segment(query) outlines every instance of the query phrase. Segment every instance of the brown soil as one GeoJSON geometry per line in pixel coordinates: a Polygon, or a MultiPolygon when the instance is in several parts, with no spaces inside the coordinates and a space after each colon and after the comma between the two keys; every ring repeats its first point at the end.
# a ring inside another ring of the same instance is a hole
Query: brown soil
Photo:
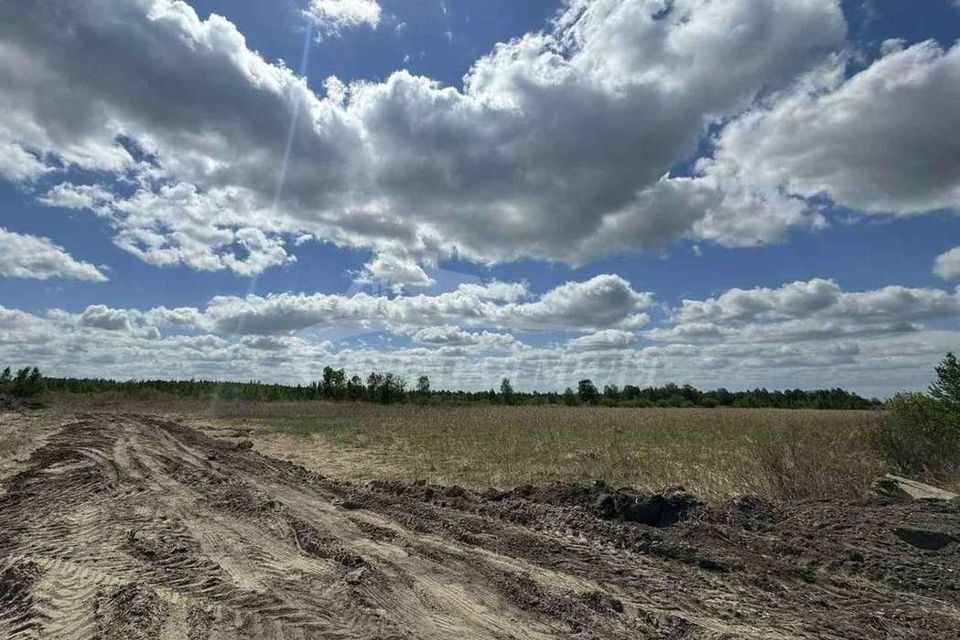
{"type": "Polygon", "coordinates": [[[0,503],[0,638],[202,640],[245,638],[609,638],[712,639],[727,638],[960,639],[960,505],[889,505],[867,502],[813,502],[774,506],[749,497],[724,505],[705,506],[678,489],[658,496],[607,487],[562,485],[478,494],[460,488],[390,482],[356,483],[333,480],[161,418],[136,415],[90,415],[76,417],[51,436],[4,483],[0,503]],[[936,550],[913,545],[910,540],[947,541],[936,550]],[[924,537],[903,531],[940,533],[924,537]]]}

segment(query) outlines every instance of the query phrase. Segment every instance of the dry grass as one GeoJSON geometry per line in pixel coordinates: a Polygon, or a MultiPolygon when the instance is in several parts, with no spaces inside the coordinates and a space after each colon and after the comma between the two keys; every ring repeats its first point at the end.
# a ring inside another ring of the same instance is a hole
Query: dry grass
{"type": "Polygon", "coordinates": [[[879,418],[875,412],[742,409],[653,409],[566,407],[435,406],[302,403],[228,403],[192,408],[208,417],[253,427],[253,438],[262,451],[317,467],[321,472],[354,478],[404,478],[481,488],[492,486],[504,487],[557,480],[580,481],[603,479],[613,484],[652,489],[679,484],[709,499],[758,492],[773,498],[796,499],[860,495],[884,467],[869,449],[863,435],[879,418]]]}

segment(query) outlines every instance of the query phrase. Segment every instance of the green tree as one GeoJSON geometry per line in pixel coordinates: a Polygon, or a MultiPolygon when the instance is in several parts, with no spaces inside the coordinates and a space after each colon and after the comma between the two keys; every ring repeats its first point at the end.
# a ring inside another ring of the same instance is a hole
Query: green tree
{"type": "Polygon", "coordinates": [[[37,367],[25,367],[18,370],[16,375],[12,381],[12,394],[19,397],[30,397],[40,394],[44,389],[44,382],[43,377],[40,371],[37,367]]]}
{"type": "Polygon", "coordinates": [[[429,395],[431,391],[429,377],[425,375],[421,375],[417,380],[416,387],[416,392],[421,395],[429,395]]]}
{"type": "Polygon", "coordinates": [[[599,398],[599,393],[596,387],[592,381],[588,379],[585,379],[578,382],[578,393],[580,401],[583,403],[594,404],[599,398]]]}
{"type": "Polygon", "coordinates": [[[357,400],[361,400],[364,396],[366,390],[362,380],[358,375],[354,375],[346,382],[346,392],[348,399],[356,401],[357,400]]]}
{"type": "Polygon", "coordinates": [[[380,388],[383,384],[384,380],[383,374],[376,372],[371,372],[367,379],[366,388],[368,400],[379,401],[380,388]]]}
{"type": "Polygon", "coordinates": [[[377,388],[376,400],[384,404],[389,404],[403,399],[406,383],[404,379],[391,373],[386,373],[377,388]]]}
{"type": "Polygon", "coordinates": [[[937,379],[929,388],[930,395],[940,401],[952,411],[960,413],[960,363],[952,352],[948,352],[936,369],[937,379]]]}
{"type": "Polygon", "coordinates": [[[513,404],[515,400],[515,395],[514,390],[510,381],[508,378],[503,378],[500,385],[499,399],[504,404],[513,404]]]}
{"type": "Polygon", "coordinates": [[[321,385],[321,393],[325,398],[335,400],[341,400],[344,398],[346,389],[346,379],[344,369],[337,369],[327,366],[323,370],[321,385]]]}

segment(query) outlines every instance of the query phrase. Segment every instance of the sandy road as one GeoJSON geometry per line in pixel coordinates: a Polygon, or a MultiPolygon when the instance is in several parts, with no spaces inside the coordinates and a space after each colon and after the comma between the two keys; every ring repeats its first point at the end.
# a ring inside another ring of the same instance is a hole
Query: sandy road
{"type": "Polygon", "coordinates": [[[389,638],[960,638],[960,562],[956,545],[936,552],[916,550],[889,535],[887,524],[894,518],[943,529],[960,523],[960,508],[800,505],[790,513],[741,504],[665,528],[601,519],[584,510],[522,494],[476,495],[459,489],[390,483],[358,484],[332,480],[204,435],[184,425],[148,415],[89,415],[73,417],[29,458],[22,472],[6,480],[0,500],[0,638],[84,639],[389,638]],[[823,523],[833,513],[844,514],[844,528],[823,523]]]}

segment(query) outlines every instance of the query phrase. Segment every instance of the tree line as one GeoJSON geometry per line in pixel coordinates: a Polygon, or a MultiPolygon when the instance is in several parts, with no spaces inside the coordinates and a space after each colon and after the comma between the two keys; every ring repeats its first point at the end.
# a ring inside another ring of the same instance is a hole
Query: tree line
{"type": "Polygon", "coordinates": [[[36,367],[26,367],[14,373],[7,367],[0,376],[0,393],[24,397],[34,396],[46,391],[57,393],[94,394],[109,392],[132,397],[156,394],[195,398],[215,398],[229,400],[287,401],[320,400],[339,402],[365,401],[386,404],[405,402],[428,404],[486,403],[512,405],[584,405],[638,407],[720,407],[807,409],[869,409],[882,406],[878,399],[867,399],[839,388],[815,390],[768,390],[763,388],[741,391],[722,389],[702,391],[690,385],[667,384],[662,386],[607,385],[600,389],[589,379],[580,380],[575,388],[569,387],[563,392],[524,392],[515,390],[509,378],[502,379],[498,387],[485,391],[434,390],[428,376],[420,376],[411,388],[404,377],[388,372],[372,372],[365,378],[328,366],[323,368],[320,379],[307,384],[289,385],[259,382],[228,382],[212,380],[141,380],[119,381],[101,378],[45,378],[36,367]]]}

